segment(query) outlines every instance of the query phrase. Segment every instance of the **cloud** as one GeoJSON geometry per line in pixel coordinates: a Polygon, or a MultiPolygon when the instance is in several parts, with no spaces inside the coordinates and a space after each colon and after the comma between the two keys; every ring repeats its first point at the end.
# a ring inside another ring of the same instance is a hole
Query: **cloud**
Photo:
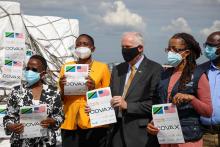
{"type": "Polygon", "coordinates": [[[220,0],[194,0],[194,2],[202,4],[207,4],[214,3],[212,4],[220,3],[220,0]]]}
{"type": "Polygon", "coordinates": [[[179,17],[175,20],[172,20],[170,25],[160,28],[163,30],[161,31],[167,31],[178,32],[182,32],[191,33],[191,29],[190,26],[189,26],[187,21],[183,17],[179,17]]]}
{"type": "Polygon", "coordinates": [[[104,24],[111,26],[128,27],[136,29],[144,29],[146,25],[143,18],[139,15],[130,11],[123,2],[124,1],[116,1],[112,4],[103,2],[101,5],[101,7],[106,9],[106,13],[105,15],[101,17],[102,22],[104,22],[104,24]]]}
{"type": "Polygon", "coordinates": [[[214,2],[218,1],[216,2],[220,3],[220,0],[210,0],[210,1],[214,2]]]}
{"type": "Polygon", "coordinates": [[[202,29],[200,32],[201,34],[207,37],[207,36],[213,32],[218,31],[220,31],[220,20],[215,20],[212,25],[211,27],[202,29]]]}
{"type": "Polygon", "coordinates": [[[220,0],[208,0],[212,3],[216,3],[216,1],[219,5],[220,4],[220,0]]]}

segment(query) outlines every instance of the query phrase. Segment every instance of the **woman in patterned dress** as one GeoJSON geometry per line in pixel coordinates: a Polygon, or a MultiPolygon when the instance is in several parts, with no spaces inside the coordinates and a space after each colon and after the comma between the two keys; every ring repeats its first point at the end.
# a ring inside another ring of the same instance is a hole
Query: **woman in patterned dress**
{"type": "Polygon", "coordinates": [[[6,134],[11,134],[11,146],[14,147],[52,147],[56,146],[56,136],[55,132],[60,126],[64,119],[62,105],[59,90],[55,86],[45,84],[43,80],[45,76],[47,68],[47,62],[43,57],[38,55],[33,55],[30,59],[25,70],[25,78],[27,82],[15,87],[14,88],[8,98],[7,105],[7,111],[3,121],[5,126],[6,134]],[[47,128],[47,136],[41,137],[30,138],[22,139],[21,140],[20,135],[24,130],[24,124],[20,123],[20,117],[19,115],[20,107],[24,106],[39,105],[42,104],[46,104],[47,108],[47,117],[39,123],[43,128],[47,128]]]}

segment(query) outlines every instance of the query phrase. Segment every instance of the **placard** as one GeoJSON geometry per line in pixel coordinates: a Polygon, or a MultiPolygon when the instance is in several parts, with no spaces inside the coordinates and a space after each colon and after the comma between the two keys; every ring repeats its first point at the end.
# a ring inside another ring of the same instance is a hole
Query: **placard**
{"type": "Polygon", "coordinates": [[[89,114],[91,125],[93,127],[114,123],[116,122],[116,117],[114,109],[110,104],[110,100],[112,99],[111,91],[109,87],[105,88],[102,88],[90,91],[89,90],[86,94],[87,99],[87,103],[91,109],[91,111],[89,114]]]}
{"type": "Polygon", "coordinates": [[[47,109],[46,104],[40,104],[42,105],[25,106],[21,107],[20,110],[20,123],[23,123],[24,125],[24,132],[19,136],[22,138],[31,138],[38,137],[47,136],[47,130],[46,128],[42,128],[40,124],[41,121],[47,118],[47,109]]]}
{"type": "Polygon", "coordinates": [[[21,84],[23,69],[23,64],[25,57],[25,37],[23,33],[9,32],[4,32],[3,37],[3,39],[0,47],[1,57],[1,65],[0,79],[0,87],[9,88],[9,89],[21,84]]]}
{"type": "Polygon", "coordinates": [[[65,75],[67,82],[65,86],[64,84],[64,95],[85,95],[88,90],[88,86],[87,88],[86,83],[87,82],[86,77],[88,77],[88,71],[89,69],[88,64],[73,64],[71,65],[66,65],[65,68],[65,75]]]}
{"type": "Polygon", "coordinates": [[[169,104],[165,104],[153,105],[152,107],[152,111],[154,126],[160,129],[159,133],[157,135],[158,140],[160,144],[172,144],[185,143],[181,127],[180,123],[176,106],[171,103],[167,103],[169,104]]]}
{"type": "Polygon", "coordinates": [[[6,114],[6,105],[0,105],[0,139],[3,138],[10,138],[10,136],[7,136],[5,133],[3,122],[3,118],[6,114]]]}

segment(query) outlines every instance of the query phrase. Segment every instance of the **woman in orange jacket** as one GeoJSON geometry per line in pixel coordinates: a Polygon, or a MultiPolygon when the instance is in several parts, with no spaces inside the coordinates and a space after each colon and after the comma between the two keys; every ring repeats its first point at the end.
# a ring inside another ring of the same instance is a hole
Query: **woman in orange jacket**
{"type": "MultiPolygon", "coordinates": [[[[85,112],[86,106],[86,95],[67,95],[69,96],[63,94],[63,102],[64,106],[65,120],[61,127],[62,141],[63,147],[69,147],[67,146],[76,147],[81,147],[90,146],[99,147],[104,146],[107,127],[105,126],[101,126],[97,128],[92,128],[90,124],[90,120],[87,113],[85,112]]],[[[59,84],[63,93],[63,87],[66,82],[66,79],[64,75],[64,66],[71,64],[88,64],[90,69],[89,71],[89,75],[87,79],[87,86],[89,91],[94,89],[101,88],[109,86],[110,78],[110,73],[107,65],[101,62],[96,61],[92,59],[92,54],[95,50],[94,41],[92,37],[86,34],[81,34],[76,41],[76,49],[75,51],[79,58],[79,60],[75,62],[76,61],[69,62],[63,65],[60,72],[60,79],[59,84]]]]}

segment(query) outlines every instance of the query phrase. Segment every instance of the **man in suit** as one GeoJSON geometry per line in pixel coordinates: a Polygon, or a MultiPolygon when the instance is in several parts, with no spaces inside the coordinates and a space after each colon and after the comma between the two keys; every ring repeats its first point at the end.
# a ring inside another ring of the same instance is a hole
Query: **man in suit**
{"type": "Polygon", "coordinates": [[[112,126],[110,133],[111,139],[110,143],[112,147],[144,147],[157,146],[158,144],[157,140],[151,136],[146,132],[146,125],[152,118],[151,112],[152,104],[157,103],[156,90],[159,83],[162,67],[157,63],[146,58],[143,53],[144,49],[143,37],[140,33],[136,32],[128,32],[123,34],[121,41],[122,53],[125,62],[118,65],[113,68],[110,85],[113,97],[111,101],[111,105],[115,108],[117,119],[117,123],[112,126]]]}

